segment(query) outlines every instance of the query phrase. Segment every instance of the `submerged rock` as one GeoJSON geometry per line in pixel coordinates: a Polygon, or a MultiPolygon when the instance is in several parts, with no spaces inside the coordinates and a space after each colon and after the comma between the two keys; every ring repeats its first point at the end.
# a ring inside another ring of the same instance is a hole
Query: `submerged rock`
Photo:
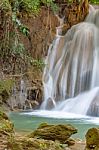
{"type": "Polygon", "coordinates": [[[90,105],[90,106],[87,112],[87,115],[93,116],[97,116],[98,118],[99,114],[99,94],[97,95],[95,96],[97,97],[95,97],[90,105]]]}
{"type": "Polygon", "coordinates": [[[90,128],[86,134],[86,146],[85,150],[92,150],[90,149],[95,150],[99,150],[99,128],[91,128],[91,130],[90,128]]]}
{"type": "Polygon", "coordinates": [[[41,124],[34,132],[33,132],[28,136],[32,138],[36,137],[48,140],[56,141],[56,140],[60,142],[61,143],[66,143],[71,135],[77,133],[77,129],[75,128],[71,125],[60,125],[62,124],[56,125],[49,125],[46,123],[41,124]]]}

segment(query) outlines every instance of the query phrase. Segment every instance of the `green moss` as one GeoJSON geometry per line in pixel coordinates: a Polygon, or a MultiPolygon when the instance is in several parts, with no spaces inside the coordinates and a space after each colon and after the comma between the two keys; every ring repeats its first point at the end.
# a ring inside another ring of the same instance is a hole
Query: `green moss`
{"type": "Polygon", "coordinates": [[[8,120],[2,120],[0,123],[0,132],[5,133],[7,134],[12,132],[13,130],[13,124],[8,120]]]}
{"type": "Polygon", "coordinates": [[[3,119],[8,120],[8,116],[4,113],[1,111],[0,112],[0,120],[5,120],[3,119]]]}
{"type": "MultiPolygon", "coordinates": [[[[48,123],[44,122],[45,123],[41,123],[38,128],[39,130],[41,128],[48,127],[48,123]]],[[[50,124],[50,126],[51,126],[51,125],[50,124]]]]}
{"type": "Polygon", "coordinates": [[[86,145],[87,149],[92,149],[92,148],[96,149],[94,150],[99,149],[99,128],[91,128],[91,130],[90,128],[86,134],[86,145]]]}
{"type": "Polygon", "coordinates": [[[13,83],[14,83],[12,79],[8,79],[0,81],[0,94],[5,90],[9,93],[10,93],[13,83]]]}
{"type": "Polygon", "coordinates": [[[11,12],[11,6],[9,2],[9,0],[0,0],[0,7],[2,10],[9,11],[10,10],[11,12]]]}
{"type": "Polygon", "coordinates": [[[99,0],[90,0],[88,1],[92,4],[99,4],[99,0]]]}
{"type": "Polygon", "coordinates": [[[11,92],[12,87],[14,82],[12,79],[8,79],[0,81],[0,95],[1,95],[4,102],[5,102],[5,101],[9,96],[11,92]]]}
{"type": "Polygon", "coordinates": [[[13,138],[11,139],[10,137],[9,142],[9,148],[11,148],[11,150],[24,150],[22,149],[27,150],[63,150],[66,148],[62,148],[59,143],[55,142],[49,140],[49,141],[41,139],[38,139],[34,138],[34,139],[23,137],[19,137],[21,138],[13,138]]]}
{"type": "Polygon", "coordinates": [[[49,125],[46,123],[41,124],[34,132],[32,132],[29,136],[30,138],[34,138],[35,137],[47,140],[57,141],[56,140],[60,141],[60,143],[66,143],[66,142],[71,135],[77,133],[77,129],[70,125],[60,125],[62,124],[56,125],[49,125]]]}
{"type": "Polygon", "coordinates": [[[8,118],[6,114],[0,111],[0,133],[4,133],[8,134],[13,132],[13,125],[8,118]]]}

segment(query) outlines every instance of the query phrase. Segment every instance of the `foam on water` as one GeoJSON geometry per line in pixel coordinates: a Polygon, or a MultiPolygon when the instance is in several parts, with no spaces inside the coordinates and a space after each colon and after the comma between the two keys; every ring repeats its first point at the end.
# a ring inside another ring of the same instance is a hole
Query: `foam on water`
{"type": "Polygon", "coordinates": [[[28,116],[29,115],[34,116],[47,118],[54,119],[67,119],[72,120],[72,119],[79,122],[83,122],[85,124],[89,124],[89,123],[97,125],[99,125],[99,118],[95,117],[92,117],[84,115],[77,114],[65,112],[58,111],[54,111],[40,110],[35,110],[37,111],[28,112],[20,113],[20,115],[27,115],[28,116]]]}

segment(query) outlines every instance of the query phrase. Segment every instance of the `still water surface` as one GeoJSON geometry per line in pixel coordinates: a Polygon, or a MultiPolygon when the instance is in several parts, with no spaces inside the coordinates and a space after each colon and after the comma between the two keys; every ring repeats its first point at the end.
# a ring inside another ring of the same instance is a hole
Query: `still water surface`
{"type": "Polygon", "coordinates": [[[49,111],[43,111],[37,110],[39,111],[25,112],[13,112],[9,113],[9,116],[11,120],[14,124],[15,128],[16,131],[26,133],[26,132],[30,132],[37,128],[38,127],[40,123],[45,122],[49,123],[50,124],[71,124],[78,129],[78,133],[73,136],[73,137],[83,139],[85,138],[85,135],[88,129],[92,127],[99,127],[99,118],[93,117],[82,116],[77,114],[72,114],[63,112],[49,111]]]}

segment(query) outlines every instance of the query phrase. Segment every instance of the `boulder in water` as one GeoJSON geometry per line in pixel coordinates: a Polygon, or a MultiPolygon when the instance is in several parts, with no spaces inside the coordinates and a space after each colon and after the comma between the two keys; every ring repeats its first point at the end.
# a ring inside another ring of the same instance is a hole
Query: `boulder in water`
{"type": "Polygon", "coordinates": [[[56,141],[56,140],[60,142],[61,143],[66,143],[71,135],[77,133],[77,129],[71,125],[64,125],[60,124],[56,125],[49,125],[46,123],[41,124],[34,132],[33,132],[28,136],[32,138],[36,137],[41,138],[43,138],[41,139],[56,141]]]}
{"type": "Polygon", "coordinates": [[[91,149],[95,150],[99,150],[99,128],[91,128],[91,130],[90,128],[86,134],[86,146],[85,150],[90,150],[91,149]]]}
{"type": "Polygon", "coordinates": [[[93,100],[87,112],[87,115],[93,116],[97,116],[98,118],[99,114],[99,94],[97,95],[96,96],[93,100]]]}
{"type": "Polygon", "coordinates": [[[46,109],[49,110],[55,107],[55,101],[51,98],[49,97],[47,101],[47,105],[46,109]]]}
{"type": "Polygon", "coordinates": [[[63,147],[61,147],[60,143],[56,142],[58,141],[55,142],[50,140],[38,139],[34,138],[20,137],[16,137],[12,142],[10,139],[9,144],[9,148],[12,150],[67,150],[67,148],[65,145],[63,149],[63,147]]]}
{"type": "Polygon", "coordinates": [[[61,146],[59,142],[55,141],[56,142],[49,140],[40,139],[34,138],[29,138],[26,136],[22,136],[18,134],[14,134],[13,125],[10,121],[6,114],[0,111],[0,150],[9,150],[7,149],[12,150],[65,150],[66,146],[63,149],[61,146]]]}

